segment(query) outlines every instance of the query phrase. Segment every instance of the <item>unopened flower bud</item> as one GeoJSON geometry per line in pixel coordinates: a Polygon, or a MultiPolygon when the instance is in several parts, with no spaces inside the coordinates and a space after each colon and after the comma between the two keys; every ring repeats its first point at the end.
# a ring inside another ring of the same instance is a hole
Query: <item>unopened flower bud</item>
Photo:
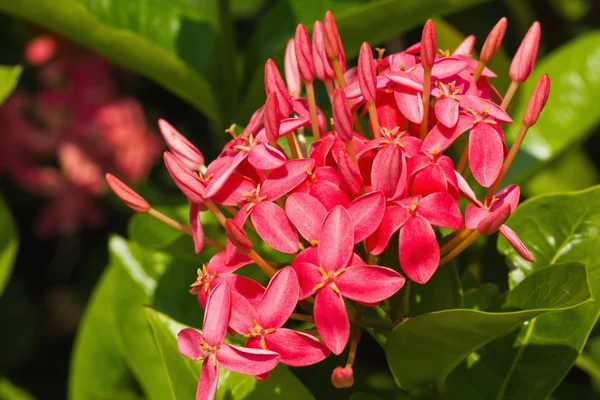
{"type": "Polygon", "coordinates": [[[509,76],[513,81],[521,83],[525,81],[530,75],[534,67],[538,50],[539,43],[541,35],[541,27],[538,21],[535,21],[526,34],[514,57],[509,70],[509,76]]]}
{"type": "Polygon", "coordinates": [[[359,86],[361,90],[361,93],[366,102],[372,102],[376,100],[376,65],[372,55],[372,51],[368,43],[364,42],[361,47],[358,62],[358,76],[359,86]]]}
{"type": "Polygon", "coordinates": [[[342,367],[336,367],[332,374],[331,380],[334,387],[339,388],[347,388],[353,386],[354,382],[353,369],[349,367],[344,368],[342,367]]]}
{"type": "Polygon", "coordinates": [[[421,63],[425,69],[432,69],[435,60],[437,49],[435,23],[430,18],[425,24],[422,34],[421,47],[421,63]]]}
{"type": "Polygon", "coordinates": [[[226,234],[229,240],[241,254],[248,254],[252,249],[252,244],[245,233],[243,229],[232,219],[227,219],[224,226],[225,228],[226,234]]]}
{"type": "Polygon", "coordinates": [[[291,96],[298,97],[301,92],[301,78],[296,54],[295,45],[295,41],[293,37],[288,41],[287,45],[284,58],[284,70],[287,87],[289,92],[291,96]]]}
{"type": "Polygon", "coordinates": [[[339,42],[340,44],[339,32],[333,15],[331,11],[327,11],[325,15],[324,21],[325,39],[325,47],[327,54],[330,59],[335,59],[339,57],[340,49],[339,42]]]}
{"type": "Polygon", "coordinates": [[[299,70],[304,82],[312,82],[314,78],[314,71],[311,47],[310,39],[305,25],[299,24],[297,27],[295,35],[295,47],[299,70]]]}
{"type": "Polygon", "coordinates": [[[29,41],[26,46],[25,53],[25,59],[31,64],[35,66],[39,66],[47,62],[56,54],[57,48],[57,44],[56,39],[49,35],[41,35],[29,41]]]}
{"type": "Polygon", "coordinates": [[[189,169],[195,171],[199,170],[204,164],[204,158],[201,152],[172,126],[166,121],[162,119],[159,119],[158,124],[160,130],[167,145],[173,154],[189,169]]]}
{"type": "Polygon", "coordinates": [[[523,124],[528,127],[533,126],[537,121],[548,99],[550,90],[550,80],[548,75],[544,74],[539,80],[529,101],[523,120],[523,124]]]}
{"type": "Polygon", "coordinates": [[[265,105],[264,118],[264,123],[265,131],[268,141],[272,143],[276,142],[279,136],[280,125],[281,119],[278,102],[278,97],[277,92],[271,92],[267,98],[267,101],[265,105]]]}
{"type": "Polygon", "coordinates": [[[204,200],[203,195],[205,189],[204,185],[198,176],[187,168],[181,161],[172,154],[168,152],[164,152],[163,158],[167,169],[173,180],[178,187],[190,201],[199,204],[203,204],[204,200]]]}
{"type": "Polygon", "coordinates": [[[292,101],[278,68],[274,60],[270,59],[266,62],[265,69],[265,75],[264,79],[265,83],[265,91],[267,95],[274,91],[278,93],[279,107],[280,111],[283,117],[288,117],[292,110],[292,101]]]}
{"type": "Polygon", "coordinates": [[[316,21],[313,27],[312,38],[312,52],[313,64],[316,76],[323,81],[332,79],[335,75],[326,52],[325,47],[324,27],[322,21],[316,21]]]}
{"type": "Polygon", "coordinates": [[[503,38],[507,27],[507,19],[503,16],[490,32],[482,48],[480,56],[480,60],[487,64],[494,56],[500,48],[502,43],[503,38]]]}
{"type": "Polygon", "coordinates": [[[123,182],[108,172],[105,176],[107,182],[112,191],[130,208],[137,212],[144,213],[148,212],[151,208],[149,203],[142,197],[134,191],[123,182]]]}
{"type": "Polygon", "coordinates": [[[343,191],[352,196],[359,196],[363,184],[363,180],[361,175],[350,156],[345,150],[339,150],[337,160],[338,168],[338,174],[340,183],[340,187],[343,191]]]}
{"type": "Polygon", "coordinates": [[[344,90],[340,88],[336,88],[333,97],[333,105],[332,110],[336,131],[341,139],[346,142],[352,140],[353,135],[352,118],[352,113],[347,100],[344,90]]]}

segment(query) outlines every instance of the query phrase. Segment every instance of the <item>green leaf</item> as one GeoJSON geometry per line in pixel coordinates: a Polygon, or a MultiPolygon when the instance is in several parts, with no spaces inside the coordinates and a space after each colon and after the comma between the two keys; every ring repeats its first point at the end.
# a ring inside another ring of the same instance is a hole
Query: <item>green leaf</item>
{"type": "Polygon", "coordinates": [[[590,293],[585,266],[577,263],[570,263],[537,271],[508,294],[498,312],[483,312],[471,310],[446,310],[423,315],[409,319],[394,329],[386,344],[386,353],[389,366],[399,386],[405,389],[412,389],[429,381],[435,381],[439,388],[443,388],[446,377],[467,356],[489,342],[510,332],[525,322],[543,313],[575,307],[590,300],[590,293]]]}
{"type": "MultiPolygon", "coordinates": [[[[151,309],[147,309],[147,317],[153,330],[155,339],[161,354],[163,365],[172,389],[172,396],[173,400],[184,399],[194,399],[198,382],[201,363],[191,361],[178,352],[176,336],[178,332],[186,326],[173,320],[166,315],[151,309]]],[[[219,375],[219,385],[216,399],[310,399],[314,398],[302,383],[291,373],[287,367],[281,365],[272,371],[269,378],[263,381],[257,381],[254,377],[236,373],[220,368],[219,375]]]]}
{"type": "Polygon", "coordinates": [[[18,387],[13,384],[7,379],[0,376],[0,399],[7,400],[33,400],[32,396],[24,390],[18,387]]]}
{"type": "Polygon", "coordinates": [[[12,271],[18,248],[19,240],[15,222],[6,203],[0,195],[0,280],[0,295],[1,295],[8,281],[12,271]]]}
{"type": "MultiPolygon", "coordinates": [[[[515,121],[521,121],[534,88],[542,74],[547,73],[551,80],[551,93],[545,108],[536,124],[530,128],[518,154],[506,178],[507,182],[522,181],[537,170],[569,148],[585,140],[600,120],[600,113],[594,112],[590,105],[600,102],[600,31],[595,31],[578,37],[547,56],[539,62],[533,74],[520,89],[515,100],[519,101],[519,106],[511,115],[515,121]]],[[[507,138],[510,142],[514,141],[521,123],[514,123],[506,132],[507,138]]]]}
{"type": "Polygon", "coordinates": [[[527,197],[532,197],[537,195],[570,191],[581,190],[600,183],[600,176],[591,157],[581,148],[575,148],[562,155],[557,159],[551,162],[540,171],[527,180],[521,188],[527,197]]]}
{"type": "Polygon", "coordinates": [[[203,9],[188,0],[119,1],[72,0],[3,0],[0,4],[0,10],[23,18],[57,32],[80,44],[102,53],[113,61],[132,69],[157,82],[193,104],[217,125],[223,124],[216,99],[218,76],[217,57],[207,56],[219,52],[216,39],[219,35],[216,6],[212,1],[205,1],[203,9]]]}
{"type": "Polygon", "coordinates": [[[72,400],[83,400],[99,398],[112,398],[133,399],[140,395],[135,379],[130,371],[122,351],[123,344],[120,340],[116,328],[117,322],[113,312],[114,306],[112,301],[117,285],[117,272],[115,267],[109,267],[103,274],[98,283],[87,307],[78,331],[73,350],[68,387],[68,397],[72,400]]]}
{"type": "Polygon", "coordinates": [[[334,13],[347,57],[351,59],[357,56],[361,45],[365,41],[369,42],[373,47],[421,25],[426,20],[433,15],[442,16],[482,3],[487,0],[431,0],[427,1],[415,0],[377,0],[373,1],[347,0],[311,0],[299,1],[290,0],[280,3],[267,12],[259,24],[259,28],[251,39],[246,56],[247,62],[245,75],[248,86],[247,95],[244,99],[241,118],[245,121],[264,100],[263,68],[267,58],[272,58],[283,66],[283,54],[288,39],[293,36],[296,23],[304,23],[310,30],[316,19],[322,20],[326,11],[330,10],[334,13]]]}
{"type": "Polygon", "coordinates": [[[469,309],[484,311],[488,310],[492,305],[500,299],[500,293],[498,288],[496,285],[489,283],[485,283],[478,288],[474,288],[467,291],[464,296],[465,307],[469,309]]]}
{"type": "MultiPolygon", "coordinates": [[[[568,262],[580,262],[587,265],[592,295],[596,299],[600,294],[600,250],[598,246],[597,233],[600,222],[600,186],[585,191],[541,196],[521,204],[512,215],[507,224],[516,232],[528,247],[536,261],[529,263],[520,258],[503,237],[498,240],[498,251],[507,256],[512,270],[509,277],[509,286],[514,287],[525,278],[547,265],[568,262]]],[[[476,387],[484,398],[492,391],[498,391],[501,386],[506,386],[506,394],[518,389],[523,393],[534,393],[541,398],[548,396],[566,374],[581,352],[590,333],[600,314],[600,307],[596,301],[573,309],[541,316],[522,328],[508,346],[511,350],[497,346],[486,350],[487,357],[482,357],[477,368],[489,376],[488,366],[493,365],[494,385],[489,384],[484,387],[476,387]],[[544,368],[544,374],[533,373],[530,367],[544,368]],[[518,374],[529,374],[527,379],[519,379],[518,374]]],[[[478,383],[478,378],[470,378],[469,382],[478,383]]],[[[471,369],[470,374],[476,374],[479,370],[471,369]]]]}
{"type": "Polygon", "coordinates": [[[22,70],[22,66],[0,66],[0,104],[1,106],[4,102],[13,91],[16,87],[20,77],[22,70]]]}

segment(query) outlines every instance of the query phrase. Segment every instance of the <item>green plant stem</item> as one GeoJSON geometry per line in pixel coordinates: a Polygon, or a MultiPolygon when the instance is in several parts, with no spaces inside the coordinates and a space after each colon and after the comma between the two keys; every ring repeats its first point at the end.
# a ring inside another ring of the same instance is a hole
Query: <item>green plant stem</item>
{"type": "Polygon", "coordinates": [[[592,379],[596,381],[600,381],[600,367],[588,354],[582,353],[577,358],[575,361],[575,365],[580,369],[588,374],[592,379]]]}

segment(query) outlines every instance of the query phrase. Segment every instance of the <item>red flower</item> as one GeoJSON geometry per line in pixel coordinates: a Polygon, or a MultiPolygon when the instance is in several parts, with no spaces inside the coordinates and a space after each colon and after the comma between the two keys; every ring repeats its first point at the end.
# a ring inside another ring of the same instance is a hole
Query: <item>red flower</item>
{"type": "Polygon", "coordinates": [[[385,267],[364,265],[356,262],[356,256],[353,257],[353,248],[355,240],[352,218],[346,209],[337,205],[326,216],[319,235],[316,260],[313,253],[304,257],[298,256],[292,266],[297,272],[301,287],[300,297],[304,298],[316,292],[314,313],[317,329],[327,347],[335,354],[340,354],[346,345],[349,334],[349,323],[343,298],[345,297],[360,303],[371,305],[389,297],[399,290],[404,285],[404,278],[395,271],[385,267]]]}
{"type": "Polygon", "coordinates": [[[250,375],[260,375],[268,372],[276,366],[280,358],[278,354],[268,350],[243,348],[224,343],[231,312],[230,293],[226,284],[219,284],[211,293],[208,299],[203,326],[203,334],[191,328],[182,329],[178,334],[178,348],[181,354],[195,361],[203,361],[202,368],[196,395],[197,400],[215,398],[218,382],[219,366],[235,372],[250,375]]]}

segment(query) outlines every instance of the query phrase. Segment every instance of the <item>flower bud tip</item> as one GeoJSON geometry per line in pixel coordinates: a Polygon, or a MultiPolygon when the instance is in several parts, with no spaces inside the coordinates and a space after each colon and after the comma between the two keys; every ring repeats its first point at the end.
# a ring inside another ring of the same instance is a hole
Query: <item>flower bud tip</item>
{"type": "Polygon", "coordinates": [[[529,101],[523,120],[523,124],[528,127],[533,126],[537,121],[548,99],[550,90],[550,80],[548,75],[544,74],[540,79],[537,84],[529,101]]]}
{"type": "Polygon", "coordinates": [[[123,182],[108,172],[105,176],[106,181],[113,192],[130,208],[137,212],[144,213],[149,211],[151,207],[149,203],[142,197],[134,191],[123,182]]]}
{"type": "Polygon", "coordinates": [[[332,374],[331,380],[334,387],[339,388],[347,388],[353,386],[354,382],[353,369],[349,367],[344,368],[342,367],[336,367],[332,374]]]}

